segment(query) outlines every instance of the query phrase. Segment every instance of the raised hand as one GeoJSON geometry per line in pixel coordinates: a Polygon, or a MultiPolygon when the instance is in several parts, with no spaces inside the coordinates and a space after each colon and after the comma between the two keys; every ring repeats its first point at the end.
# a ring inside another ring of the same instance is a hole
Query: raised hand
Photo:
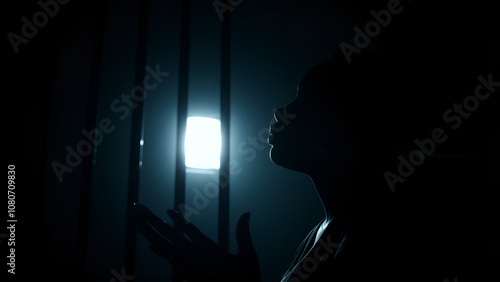
{"type": "Polygon", "coordinates": [[[257,255],[252,244],[249,228],[250,213],[246,213],[241,216],[237,224],[236,235],[239,250],[239,254],[231,254],[225,251],[193,225],[184,219],[178,212],[171,210],[166,211],[175,223],[179,225],[188,238],[163,221],[143,205],[135,204],[134,213],[138,226],[138,231],[151,242],[150,249],[157,254],[167,259],[175,271],[179,272],[182,277],[189,281],[260,281],[260,273],[257,255]]]}

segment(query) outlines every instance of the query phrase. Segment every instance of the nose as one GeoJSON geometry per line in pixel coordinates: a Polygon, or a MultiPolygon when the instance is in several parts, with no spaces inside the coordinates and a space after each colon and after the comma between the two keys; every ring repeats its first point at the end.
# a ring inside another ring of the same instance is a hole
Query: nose
{"type": "Polygon", "coordinates": [[[275,121],[277,122],[281,122],[281,119],[280,121],[279,116],[283,116],[280,114],[283,112],[283,108],[281,108],[274,110],[274,113],[273,113],[275,121]],[[279,112],[280,111],[282,112],[279,112]]]}
{"type": "Polygon", "coordinates": [[[281,119],[284,107],[278,109],[274,109],[273,115],[276,122],[272,125],[270,126],[269,133],[271,134],[280,132],[284,129],[285,125],[283,124],[282,119],[281,119]]]}

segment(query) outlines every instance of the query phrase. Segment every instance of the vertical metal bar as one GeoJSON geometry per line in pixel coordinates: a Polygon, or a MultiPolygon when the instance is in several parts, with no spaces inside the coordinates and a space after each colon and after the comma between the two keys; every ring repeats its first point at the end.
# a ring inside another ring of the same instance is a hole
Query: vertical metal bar
{"type": "MultiPolygon", "coordinates": [[[[92,193],[92,187],[93,167],[95,163],[97,148],[96,144],[94,146],[92,156],[83,159],[82,168],[82,185],[79,203],[78,222],[77,228],[76,249],[76,273],[82,276],[82,280],[87,280],[87,257],[90,209],[90,205],[92,193]]],[[[106,15],[106,8],[96,10],[94,17],[95,25],[93,39],[91,55],[90,78],[89,83],[89,91],[87,103],[87,112],[85,125],[86,129],[95,128],[97,133],[98,128],[97,124],[99,91],[101,72],[102,54],[104,35],[104,30],[106,15]]],[[[98,143],[94,140],[93,145],[98,143]]]]}
{"type": "MultiPolygon", "coordinates": [[[[136,227],[131,215],[133,203],[138,202],[141,162],[141,141],[143,134],[143,102],[137,102],[137,106],[132,112],[131,138],[130,149],[129,174],[128,186],[126,223],[125,244],[125,253],[124,264],[127,274],[131,275],[135,274],[136,241],[137,237],[136,227]]],[[[143,80],[145,76],[145,71],[147,55],[147,33],[149,5],[149,0],[140,0],[138,35],[136,45],[135,71],[134,88],[138,92],[142,92],[138,95],[144,95],[143,80]]],[[[134,92],[133,95],[137,94],[134,92]]]]}
{"type": "Polygon", "coordinates": [[[221,123],[221,136],[222,144],[220,160],[219,181],[219,201],[218,224],[218,242],[221,247],[227,251],[229,250],[229,179],[229,154],[230,136],[229,132],[230,128],[230,24],[231,18],[229,12],[222,21],[221,32],[221,86],[220,101],[221,123]]]}
{"type": "MultiPolygon", "coordinates": [[[[185,184],[186,180],[185,159],[185,153],[184,149],[187,118],[188,88],[189,68],[190,34],[190,0],[182,0],[181,23],[180,47],[178,103],[177,126],[176,162],[175,185],[174,205],[175,209],[182,212],[185,199],[185,184]]],[[[173,281],[182,281],[178,273],[174,271],[173,276],[173,281]]],[[[179,225],[174,223],[174,227],[176,230],[180,230],[179,225]]]]}
{"type": "Polygon", "coordinates": [[[180,210],[185,200],[185,155],[184,146],[187,118],[188,85],[189,65],[189,21],[190,14],[189,12],[190,0],[183,0],[182,11],[181,35],[180,50],[179,82],[177,125],[176,163],[175,186],[175,208],[180,210]]]}

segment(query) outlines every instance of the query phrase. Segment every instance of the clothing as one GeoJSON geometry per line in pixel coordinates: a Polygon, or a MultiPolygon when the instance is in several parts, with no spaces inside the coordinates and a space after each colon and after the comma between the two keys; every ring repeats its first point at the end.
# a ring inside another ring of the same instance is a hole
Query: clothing
{"type": "Polygon", "coordinates": [[[305,281],[309,282],[322,281],[350,281],[395,281],[427,281],[444,282],[443,277],[436,273],[435,268],[428,266],[426,261],[420,259],[426,256],[423,250],[416,250],[411,243],[404,238],[396,238],[389,227],[380,220],[377,225],[373,218],[364,222],[363,228],[355,227],[347,229],[337,217],[332,220],[316,243],[316,235],[323,221],[316,225],[306,237],[297,250],[296,255],[290,267],[280,282],[294,282],[305,281]]]}
{"type": "Polygon", "coordinates": [[[318,232],[321,232],[321,226],[325,224],[326,220],[323,220],[312,229],[303,241],[297,250],[296,255],[290,267],[283,277],[282,282],[289,281],[289,282],[298,281],[317,281],[319,272],[318,272],[320,264],[323,267],[328,260],[337,260],[345,245],[346,239],[346,234],[339,229],[339,222],[338,218],[334,218],[323,231],[323,233],[316,241],[318,232]]]}

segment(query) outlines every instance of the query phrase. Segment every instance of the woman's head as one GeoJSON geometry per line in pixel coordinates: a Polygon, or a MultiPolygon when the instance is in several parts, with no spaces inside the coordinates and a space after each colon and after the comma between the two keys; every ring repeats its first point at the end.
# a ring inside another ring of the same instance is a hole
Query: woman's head
{"type": "Polygon", "coordinates": [[[340,111],[331,109],[334,105],[330,105],[326,99],[328,93],[333,92],[325,75],[330,73],[323,69],[321,64],[309,71],[297,85],[297,95],[291,103],[277,110],[274,115],[277,123],[271,126],[269,141],[272,146],[270,156],[274,163],[290,169],[306,172],[317,163],[321,163],[335,154],[339,157],[345,150],[347,145],[345,125],[339,115],[340,111]]]}
{"type": "MultiPolygon", "coordinates": [[[[284,167],[308,173],[318,165],[345,163],[349,159],[367,160],[375,158],[381,162],[387,162],[388,157],[394,154],[394,150],[416,136],[426,126],[425,116],[433,111],[434,104],[438,104],[439,97],[435,97],[435,101],[427,100],[432,89],[424,89],[429,84],[424,82],[423,75],[419,76],[413,64],[393,53],[378,51],[366,51],[350,64],[340,55],[317,65],[307,72],[297,87],[297,96],[293,102],[277,110],[275,114],[277,123],[271,127],[270,142],[273,146],[269,155],[274,162],[284,167]]],[[[427,80],[432,78],[427,73],[427,80]]]]}

